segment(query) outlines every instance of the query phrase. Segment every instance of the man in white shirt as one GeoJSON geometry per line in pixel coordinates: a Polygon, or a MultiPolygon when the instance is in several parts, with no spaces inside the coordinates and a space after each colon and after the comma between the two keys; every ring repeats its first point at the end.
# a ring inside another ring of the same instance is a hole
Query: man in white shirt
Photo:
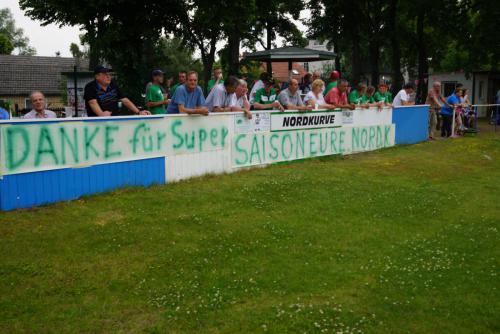
{"type": "Polygon", "coordinates": [[[252,113],[250,110],[250,104],[246,95],[248,91],[247,84],[246,80],[240,79],[238,80],[239,84],[234,94],[232,106],[233,106],[233,111],[244,111],[248,119],[252,119],[252,113]]]}
{"type": "Polygon", "coordinates": [[[29,112],[22,118],[27,119],[40,119],[53,118],[57,118],[57,115],[53,111],[44,109],[46,106],[45,97],[43,93],[39,91],[35,91],[31,93],[30,98],[33,109],[29,112]]]}
{"type": "Polygon", "coordinates": [[[232,107],[234,102],[234,94],[239,84],[239,80],[233,76],[229,76],[223,84],[217,84],[210,92],[205,102],[205,106],[208,108],[209,112],[217,112],[232,111],[232,107]]]}
{"type": "Polygon", "coordinates": [[[414,93],[415,89],[414,85],[411,83],[406,83],[403,87],[403,89],[398,92],[393,101],[393,106],[395,107],[402,106],[413,105],[416,103],[411,99],[411,95],[414,93]]]}

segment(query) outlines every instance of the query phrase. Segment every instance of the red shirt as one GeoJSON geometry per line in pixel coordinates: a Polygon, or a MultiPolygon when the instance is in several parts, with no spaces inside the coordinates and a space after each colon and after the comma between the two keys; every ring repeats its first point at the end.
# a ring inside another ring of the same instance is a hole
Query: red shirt
{"type": "Polygon", "coordinates": [[[333,87],[327,94],[324,99],[326,103],[336,105],[344,105],[348,104],[347,99],[347,92],[345,92],[341,93],[337,87],[333,87]]]}

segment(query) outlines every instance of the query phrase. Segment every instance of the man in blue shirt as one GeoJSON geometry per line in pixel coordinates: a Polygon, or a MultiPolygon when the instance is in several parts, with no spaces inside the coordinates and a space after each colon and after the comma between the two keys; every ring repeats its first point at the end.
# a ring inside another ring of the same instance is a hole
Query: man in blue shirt
{"type": "Polygon", "coordinates": [[[450,137],[452,134],[453,110],[456,106],[460,106],[460,98],[462,95],[462,88],[456,88],[455,93],[449,96],[446,101],[448,105],[444,105],[441,109],[441,114],[443,118],[443,124],[441,128],[441,137],[450,137]]]}
{"type": "Polygon", "coordinates": [[[10,119],[10,115],[9,115],[8,111],[0,107],[0,120],[6,120],[10,119]]]}
{"type": "Polygon", "coordinates": [[[190,71],[187,75],[187,80],[185,84],[178,87],[172,97],[167,109],[167,114],[180,114],[178,113],[197,114],[208,115],[209,112],[207,107],[205,107],[205,100],[202,89],[198,85],[198,74],[194,71],[190,71]]]}

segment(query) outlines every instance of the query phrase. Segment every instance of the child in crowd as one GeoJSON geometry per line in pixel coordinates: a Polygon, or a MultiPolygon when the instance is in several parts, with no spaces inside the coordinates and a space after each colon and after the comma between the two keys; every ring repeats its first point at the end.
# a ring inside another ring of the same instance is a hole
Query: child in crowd
{"type": "Polygon", "coordinates": [[[389,106],[391,105],[393,100],[392,95],[388,90],[388,85],[384,83],[380,83],[378,86],[378,91],[374,94],[373,99],[374,97],[375,102],[382,102],[384,105],[389,106]]]}

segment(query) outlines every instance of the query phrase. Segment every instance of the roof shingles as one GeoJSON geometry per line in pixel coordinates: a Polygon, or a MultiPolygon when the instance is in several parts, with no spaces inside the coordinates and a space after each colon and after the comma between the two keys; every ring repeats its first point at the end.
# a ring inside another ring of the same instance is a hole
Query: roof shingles
{"type": "MultiPolygon", "coordinates": [[[[62,72],[67,72],[72,71],[76,63],[76,58],[52,57],[26,56],[9,55],[0,55],[0,95],[5,96],[27,95],[35,90],[39,90],[48,95],[57,95],[61,94],[62,72]]],[[[88,60],[80,60],[78,69],[88,70],[88,60]]]]}

